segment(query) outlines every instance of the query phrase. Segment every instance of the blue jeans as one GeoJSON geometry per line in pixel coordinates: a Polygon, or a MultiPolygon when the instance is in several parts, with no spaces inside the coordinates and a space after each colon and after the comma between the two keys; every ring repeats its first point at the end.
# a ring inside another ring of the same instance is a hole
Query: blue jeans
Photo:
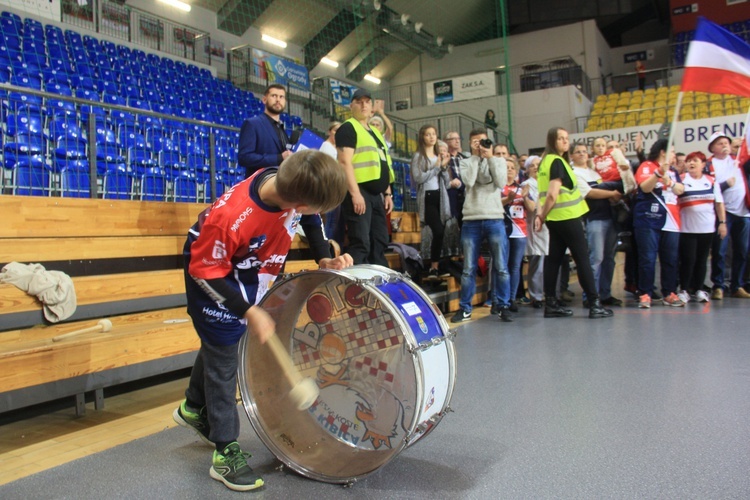
{"type": "Polygon", "coordinates": [[[472,300],[476,287],[476,281],[477,261],[481,244],[485,238],[488,241],[492,258],[492,276],[491,280],[493,304],[505,307],[510,306],[510,276],[507,269],[507,258],[509,243],[503,219],[496,220],[478,220],[464,221],[461,230],[461,241],[464,258],[463,270],[461,279],[460,304],[461,309],[466,312],[472,312],[472,300]]]}
{"type": "Polygon", "coordinates": [[[507,266],[510,277],[510,284],[511,298],[515,298],[516,296],[521,278],[521,271],[527,240],[524,236],[524,238],[509,238],[509,253],[507,266]]]}
{"type": "Polygon", "coordinates": [[[727,212],[726,216],[727,236],[722,240],[715,234],[712,248],[711,269],[711,277],[714,288],[726,288],[725,279],[725,262],[728,244],[731,237],[732,245],[731,284],[730,292],[734,292],[743,285],[744,275],[750,237],[750,218],[737,216],[727,212]]]}
{"type": "Polygon", "coordinates": [[[679,248],[679,233],[664,231],[660,229],[644,228],[636,227],[633,232],[638,245],[638,293],[652,295],[654,286],[656,259],[658,254],[661,270],[661,279],[662,293],[665,297],[676,291],[678,276],[679,248]]]}
{"type": "Polygon", "coordinates": [[[613,220],[592,220],[587,222],[586,231],[590,260],[595,282],[601,299],[607,299],[611,297],[611,284],[613,279],[615,267],[615,251],[617,243],[617,235],[615,229],[613,220]]]}

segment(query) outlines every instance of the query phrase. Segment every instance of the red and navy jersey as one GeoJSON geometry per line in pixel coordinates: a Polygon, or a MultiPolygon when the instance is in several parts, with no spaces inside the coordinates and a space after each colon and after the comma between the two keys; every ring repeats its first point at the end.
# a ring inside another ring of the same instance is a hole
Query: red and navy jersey
{"type": "Polygon", "coordinates": [[[621,180],[620,170],[615,159],[612,156],[608,150],[604,155],[596,156],[592,159],[595,171],[601,176],[604,182],[617,181],[621,180]]]}
{"type": "Polygon", "coordinates": [[[225,278],[232,287],[241,293],[248,304],[252,305],[261,299],[282,269],[294,237],[301,215],[293,210],[270,207],[261,200],[258,192],[263,181],[277,173],[273,168],[260,171],[231,188],[210,207],[201,213],[196,224],[190,229],[186,245],[189,275],[198,281],[225,278]]]}

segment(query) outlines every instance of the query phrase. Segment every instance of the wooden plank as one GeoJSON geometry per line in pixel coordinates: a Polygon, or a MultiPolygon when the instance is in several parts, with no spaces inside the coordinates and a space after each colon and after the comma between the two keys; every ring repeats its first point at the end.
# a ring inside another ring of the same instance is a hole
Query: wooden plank
{"type": "Polygon", "coordinates": [[[187,231],[183,234],[168,236],[85,237],[79,238],[42,237],[38,238],[0,238],[0,262],[44,262],[66,260],[81,260],[138,257],[180,255],[187,236],[187,231]]]}
{"type": "MultiPolygon", "coordinates": [[[[185,293],[183,269],[115,274],[109,275],[74,277],[73,281],[79,306],[117,301],[148,298],[185,293]]],[[[0,311],[5,314],[41,309],[41,303],[33,296],[27,294],[14,286],[2,284],[0,288],[0,311]]]]}
{"type": "Polygon", "coordinates": [[[107,200],[19,196],[1,196],[0,201],[0,209],[3,214],[3,223],[0,227],[0,238],[39,237],[57,237],[62,238],[110,236],[153,236],[176,235],[185,236],[199,214],[208,205],[200,204],[107,200]]]}
{"type": "Polygon", "coordinates": [[[421,241],[421,232],[398,232],[392,234],[392,241],[394,242],[406,244],[419,244],[421,241]]]}
{"type": "MultiPolygon", "coordinates": [[[[65,260],[81,260],[138,257],[181,255],[187,235],[186,230],[183,234],[168,236],[128,236],[114,237],[110,236],[69,238],[50,237],[28,238],[0,238],[0,263],[15,262],[45,262],[65,260]]],[[[292,243],[291,249],[302,249],[309,248],[308,244],[296,237],[292,243]]]]}
{"type": "MultiPolygon", "coordinates": [[[[201,345],[184,308],[167,310],[112,318],[113,330],[107,333],[91,333],[53,343],[51,339],[55,335],[76,329],[69,324],[15,332],[24,339],[13,343],[4,340],[7,332],[0,335],[0,387],[8,391],[72,377],[195,351],[201,345]],[[189,320],[176,323],[169,320],[189,320]]],[[[83,326],[90,326],[90,321],[83,326]]]]}
{"type": "Polygon", "coordinates": [[[399,226],[399,232],[420,232],[420,227],[418,218],[418,214],[413,212],[391,212],[391,220],[399,218],[401,219],[399,226]]]}

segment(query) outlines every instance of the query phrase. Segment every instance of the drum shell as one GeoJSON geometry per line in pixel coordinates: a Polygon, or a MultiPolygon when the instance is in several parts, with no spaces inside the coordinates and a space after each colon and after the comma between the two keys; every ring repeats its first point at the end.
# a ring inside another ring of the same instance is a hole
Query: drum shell
{"type": "Polygon", "coordinates": [[[275,285],[261,303],[277,323],[277,333],[283,345],[288,346],[297,367],[303,375],[317,380],[321,393],[315,405],[303,412],[297,411],[286,396],[291,387],[279,373],[273,357],[251,336],[243,338],[240,347],[239,383],[246,412],[259,437],[282,462],[302,475],[325,482],[346,483],[354,481],[378,469],[433,429],[447,409],[455,382],[455,350],[444,318],[421,290],[393,271],[375,266],[356,266],[344,272],[318,271],[296,275],[275,285]],[[394,282],[421,306],[435,316],[432,322],[440,331],[433,341],[436,345],[419,345],[400,309],[378,286],[394,282]],[[311,297],[322,293],[332,299],[334,311],[330,321],[311,322],[310,318],[321,313],[310,309],[311,297]],[[338,291],[359,287],[365,300],[354,313],[345,307],[339,317],[336,312],[343,302],[334,297],[338,291]],[[395,336],[359,347],[363,340],[380,334],[380,330],[397,331],[401,338],[393,340],[395,336]],[[379,325],[355,332],[338,330],[352,330],[353,325],[362,325],[361,316],[379,325]],[[440,379],[437,392],[431,378],[440,379]],[[310,358],[311,354],[320,355],[317,360],[310,358]],[[350,338],[353,332],[360,337],[350,338]]]}

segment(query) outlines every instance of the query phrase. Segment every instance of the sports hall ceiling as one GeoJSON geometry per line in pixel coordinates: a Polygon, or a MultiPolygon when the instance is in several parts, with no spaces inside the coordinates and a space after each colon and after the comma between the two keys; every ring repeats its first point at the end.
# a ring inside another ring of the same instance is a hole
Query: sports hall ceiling
{"type": "MultiPolygon", "coordinates": [[[[346,65],[348,78],[358,82],[368,71],[386,79],[394,76],[421,52],[441,58],[450,44],[456,46],[500,37],[500,4],[497,0],[328,0],[184,0],[194,5],[216,12],[218,28],[240,36],[252,25],[263,33],[304,47],[308,67],[314,67],[323,55],[346,65]],[[437,37],[443,37],[442,46],[438,46],[437,37]],[[422,23],[419,32],[415,29],[416,23],[422,23]]],[[[669,34],[669,0],[508,0],[508,34],[522,33],[593,18],[604,36],[612,47],[668,38],[669,34]]]]}

